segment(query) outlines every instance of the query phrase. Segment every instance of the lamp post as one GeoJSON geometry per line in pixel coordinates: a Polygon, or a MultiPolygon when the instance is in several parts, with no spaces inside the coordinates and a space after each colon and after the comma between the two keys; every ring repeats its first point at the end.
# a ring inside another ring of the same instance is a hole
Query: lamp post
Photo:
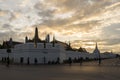
{"type": "Polygon", "coordinates": [[[10,63],[9,58],[9,53],[11,53],[11,49],[9,47],[7,50],[8,55],[7,59],[7,63],[6,65],[8,68],[10,63]]]}

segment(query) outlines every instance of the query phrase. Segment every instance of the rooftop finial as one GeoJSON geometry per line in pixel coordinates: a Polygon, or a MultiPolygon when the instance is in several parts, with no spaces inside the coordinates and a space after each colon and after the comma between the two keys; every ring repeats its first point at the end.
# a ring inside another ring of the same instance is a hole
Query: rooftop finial
{"type": "Polygon", "coordinates": [[[33,39],[35,43],[37,43],[41,41],[41,39],[39,37],[38,32],[38,28],[36,26],[35,31],[34,39],[33,39]]]}
{"type": "Polygon", "coordinates": [[[53,48],[55,45],[55,35],[53,35],[53,48]]]}
{"type": "Polygon", "coordinates": [[[96,41],[96,49],[98,49],[98,45],[96,41]]]}

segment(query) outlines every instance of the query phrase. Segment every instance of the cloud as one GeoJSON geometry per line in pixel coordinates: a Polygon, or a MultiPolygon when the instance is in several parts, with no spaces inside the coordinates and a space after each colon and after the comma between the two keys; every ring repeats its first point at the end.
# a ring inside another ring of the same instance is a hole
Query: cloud
{"type": "Polygon", "coordinates": [[[83,42],[86,40],[91,40],[91,42],[93,42],[97,41],[104,44],[107,48],[111,46],[118,46],[119,42],[120,31],[119,30],[120,16],[119,11],[120,13],[120,4],[119,0],[59,0],[61,1],[55,0],[1,0],[0,3],[0,31],[2,31],[0,36],[2,36],[1,39],[6,36],[7,38],[6,34],[13,34],[12,37],[13,37],[17,40],[23,40],[26,35],[31,37],[32,38],[34,34],[34,27],[38,25],[40,36],[43,40],[45,36],[48,33],[52,35],[55,34],[57,38],[58,39],[64,41],[68,41],[69,38],[70,40],[75,44],[73,45],[78,47],[80,45],[87,46],[87,48],[93,48],[89,41],[83,42]],[[81,44],[80,42],[75,40],[80,40],[81,44]]]}
{"type": "Polygon", "coordinates": [[[120,31],[118,30],[120,27],[120,23],[116,24],[112,24],[109,26],[102,28],[102,34],[100,34],[105,36],[101,36],[104,38],[111,39],[120,39],[120,37],[117,36],[120,36],[120,31]]]}
{"type": "Polygon", "coordinates": [[[2,28],[5,29],[11,30],[12,26],[9,24],[3,24],[2,28]]]}

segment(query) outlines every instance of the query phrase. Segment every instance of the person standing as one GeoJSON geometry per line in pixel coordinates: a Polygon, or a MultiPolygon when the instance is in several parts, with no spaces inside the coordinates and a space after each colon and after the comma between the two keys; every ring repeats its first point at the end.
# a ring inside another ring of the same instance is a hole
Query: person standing
{"type": "Polygon", "coordinates": [[[72,62],[71,56],[70,58],[69,56],[68,63],[69,61],[69,66],[71,66],[72,62]]]}
{"type": "Polygon", "coordinates": [[[80,66],[81,66],[83,62],[83,58],[81,56],[80,61],[80,66]]]}

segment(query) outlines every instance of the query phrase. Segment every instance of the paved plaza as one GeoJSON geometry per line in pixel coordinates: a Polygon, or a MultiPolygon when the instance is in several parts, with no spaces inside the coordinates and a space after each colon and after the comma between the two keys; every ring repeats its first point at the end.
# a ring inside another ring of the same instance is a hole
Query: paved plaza
{"type": "Polygon", "coordinates": [[[99,63],[95,61],[91,62],[84,62],[82,66],[81,67],[78,63],[76,64],[72,64],[70,67],[68,64],[62,65],[33,65],[27,66],[29,65],[10,65],[10,67],[6,67],[5,65],[0,64],[0,80],[120,80],[120,61],[117,57],[117,59],[110,59],[102,61],[102,64],[100,65],[97,64],[99,63]]]}

